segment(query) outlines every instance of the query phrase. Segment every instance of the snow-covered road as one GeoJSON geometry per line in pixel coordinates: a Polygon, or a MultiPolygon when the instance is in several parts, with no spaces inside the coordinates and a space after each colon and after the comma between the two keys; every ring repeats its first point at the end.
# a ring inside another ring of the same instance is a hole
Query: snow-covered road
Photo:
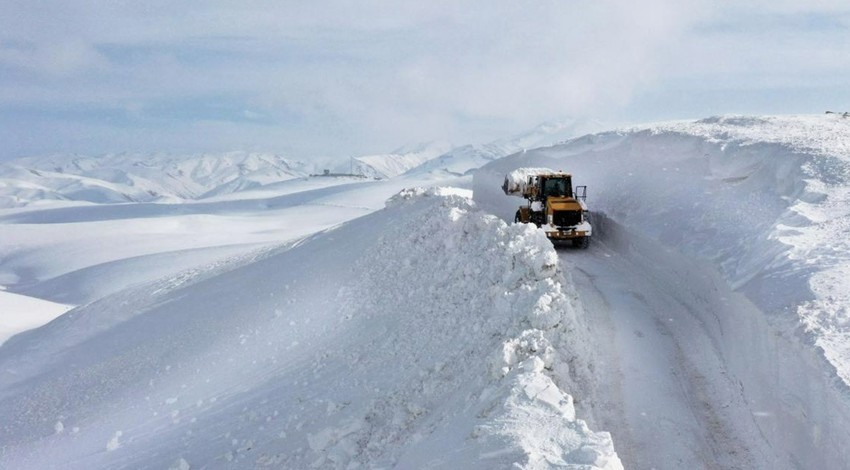
{"type": "Polygon", "coordinates": [[[579,403],[579,410],[595,418],[594,427],[610,430],[625,468],[669,469],[840,468],[844,458],[839,435],[831,436],[819,427],[831,420],[819,415],[822,410],[800,410],[808,394],[823,393],[822,377],[818,377],[800,354],[790,355],[787,343],[767,325],[751,323],[761,316],[744,296],[732,290],[714,270],[663,248],[659,243],[636,236],[604,217],[596,224],[602,228],[589,250],[559,249],[562,268],[571,274],[592,335],[600,340],[596,368],[597,391],[591,403],[579,403]],[[777,381],[776,374],[787,376],[777,381]]]}
{"type": "Polygon", "coordinates": [[[561,250],[562,263],[570,269],[588,316],[589,325],[608,353],[598,365],[597,371],[603,393],[598,397],[594,412],[601,425],[612,432],[620,456],[627,468],[665,469],[682,468],[755,468],[748,443],[742,439],[736,427],[753,427],[749,410],[741,407],[741,397],[710,344],[710,340],[689,310],[689,306],[676,299],[672,291],[676,287],[657,283],[625,255],[598,242],[587,251],[561,250]],[[726,395],[722,400],[716,396],[718,388],[726,395]],[[708,348],[695,347],[697,343],[706,343],[708,348]]]}

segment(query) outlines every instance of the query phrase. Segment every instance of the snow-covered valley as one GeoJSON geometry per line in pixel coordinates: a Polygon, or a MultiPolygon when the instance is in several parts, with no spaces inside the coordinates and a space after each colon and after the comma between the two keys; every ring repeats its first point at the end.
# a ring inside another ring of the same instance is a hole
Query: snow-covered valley
{"type": "MultiPolygon", "coordinates": [[[[92,192],[26,192],[7,175],[3,192],[17,198],[0,211],[0,322],[13,330],[8,311],[31,310],[56,320],[8,339],[0,348],[0,468],[507,468],[677,468],[843,468],[850,459],[850,366],[848,209],[850,121],[834,116],[713,118],[595,134],[504,157],[495,150],[461,147],[420,160],[365,158],[385,179],[306,177],[308,170],[284,174],[279,166],[220,171],[211,193],[203,185],[157,198],[90,197],[92,192]],[[554,249],[539,229],[510,222],[520,200],[503,195],[499,187],[507,171],[528,165],[563,169],[588,186],[588,203],[594,212],[594,240],[589,250],[554,249]]],[[[157,170],[148,169],[142,188],[155,187],[157,170]]],[[[67,167],[49,177],[69,179],[67,167]]]]}

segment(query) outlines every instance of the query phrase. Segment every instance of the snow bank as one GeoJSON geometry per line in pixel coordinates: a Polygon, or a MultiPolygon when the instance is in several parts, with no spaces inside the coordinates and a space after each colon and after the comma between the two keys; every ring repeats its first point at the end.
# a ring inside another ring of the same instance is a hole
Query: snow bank
{"type": "MultiPolygon", "coordinates": [[[[363,353],[366,370],[392,356],[397,363],[414,366],[411,382],[398,384],[389,400],[381,400],[370,408],[382,425],[349,433],[342,448],[357,442],[409,441],[389,462],[401,468],[428,466],[464,468],[502,468],[515,463],[524,468],[548,468],[554,465],[621,468],[608,434],[591,432],[575,415],[572,399],[554,383],[570,384],[572,379],[567,361],[576,349],[562,343],[560,335],[578,328],[574,310],[563,291],[563,280],[557,270],[557,256],[545,236],[524,226],[509,226],[476,210],[464,193],[446,188],[405,190],[387,203],[396,222],[384,232],[356,268],[362,278],[344,298],[366,300],[350,307],[375,319],[393,319],[398,325],[363,353]]],[[[374,457],[387,459],[386,450],[378,445],[374,457]]]]}
{"type": "Polygon", "coordinates": [[[0,467],[17,468],[167,467],[174,466],[321,468],[389,467],[494,468],[622,468],[608,433],[591,431],[576,414],[570,392],[580,389],[589,372],[586,359],[592,350],[574,306],[570,286],[558,268],[557,256],[545,236],[530,227],[507,224],[478,210],[463,191],[442,189],[405,191],[388,201],[387,208],[296,244],[211,270],[192,271],[107,297],[0,346],[0,467]]]}

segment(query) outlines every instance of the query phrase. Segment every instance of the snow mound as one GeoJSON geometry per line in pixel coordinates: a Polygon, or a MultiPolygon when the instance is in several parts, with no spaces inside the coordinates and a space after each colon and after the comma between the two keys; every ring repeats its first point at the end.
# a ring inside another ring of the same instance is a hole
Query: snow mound
{"type": "Polygon", "coordinates": [[[0,348],[0,439],[4,444],[0,465],[5,468],[45,468],[60,463],[68,468],[206,466],[309,468],[395,467],[400,468],[622,468],[608,433],[591,431],[576,414],[570,391],[581,391],[582,377],[589,373],[585,359],[592,353],[591,339],[581,335],[582,325],[568,279],[559,271],[557,255],[543,233],[523,225],[509,225],[479,210],[462,189],[417,189],[400,192],[384,209],[298,243],[205,270],[196,270],[128,290],[76,309],[45,326],[14,338],[0,348]]]}
{"type": "MultiPolygon", "coordinates": [[[[558,388],[552,378],[569,382],[569,368],[561,354],[569,354],[569,348],[557,352],[548,336],[576,328],[575,312],[564,294],[555,253],[545,236],[524,226],[507,226],[496,218],[480,213],[463,193],[447,188],[405,190],[387,203],[395,214],[406,213],[382,235],[357,270],[364,277],[345,298],[366,298],[366,304],[352,307],[375,318],[394,318],[398,326],[363,353],[376,356],[365,360],[367,369],[391,355],[398,363],[425,366],[412,379],[412,386],[398,388],[389,403],[378,405],[378,409],[389,408],[394,416],[382,418],[383,425],[368,432],[369,439],[407,440],[411,430],[415,436],[405,450],[388,461],[401,468],[421,466],[425,458],[429,467],[496,468],[517,464],[522,468],[548,468],[554,465],[586,465],[590,468],[620,468],[608,433],[592,433],[582,421],[576,419],[571,397],[558,388]],[[468,441],[462,449],[449,443],[448,438],[468,441]],[[420,429],[440,426],[444,429],[425,435],[420,429]],[[441,402],[450,412],[439,409],[441,402]]],[[[364,440],[363,430],[348,436],[348,444],[364,440]]]]}

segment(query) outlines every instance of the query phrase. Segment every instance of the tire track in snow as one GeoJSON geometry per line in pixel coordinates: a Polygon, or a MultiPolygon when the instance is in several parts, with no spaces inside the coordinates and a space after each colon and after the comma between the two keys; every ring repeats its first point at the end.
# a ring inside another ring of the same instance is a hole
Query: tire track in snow
{"type": "Polygon", "coordinates": [[[611,430],[616,448],[627,468],[703,468],[707,469],[759,468],[750,446],[761,448],[763,443],[753,443],[752,420],[740,391],[725,371],[721,354],[717,351],[692,307],[680,299],[675,286],[661,284],[633,261],[597,241],[589,251],[565,250],[560,253],[563,269],[571,271],[593,335],[605,339],[608,346],[602,353],[597,401],[594,405],[598,425],[611,430]]]}

